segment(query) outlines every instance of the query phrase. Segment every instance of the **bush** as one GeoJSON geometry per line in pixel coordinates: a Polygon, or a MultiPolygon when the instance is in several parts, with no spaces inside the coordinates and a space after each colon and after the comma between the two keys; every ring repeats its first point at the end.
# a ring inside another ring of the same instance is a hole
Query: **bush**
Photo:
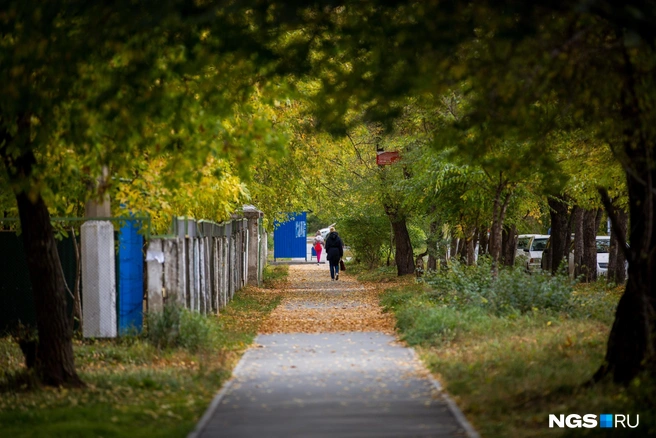
{"type": "Polygon", "coordinates": [[[566,276],[561,274],[553,276],[549,273],[537,272],[528,274],[521,268],[500,268],[497,278],[493,277],[489,260],[483,259],[479,265],[473,266],[465,266],[457,262],[451,262],[447,271],[435,273],[426,277],[424,281],[432,286],[434,290],[431,294],[435,301],[460,307],[477,306],[497,315],[501,315],[513,313],[524,313],[539,309],[545,309],[559,311],[566,309],[570,302],[574,283],[566,276]]]}
{"type": "Polygon", "coordinates": [[[385,311],[393,311],[397,321],[397,327],[402,334],[402,339],[412,345],[439,345],[453,341],[460,334],[483,327],[482,331],[488,331],[491,316],[479,307],[461,308],[431,302],[431,295],[427,295],[419,284],[418,287],[405,287],[400,290],[388,289],[381,299],[381,303],[385,311]]]}
{"type": "Polygon", "coordinates": [[[349,246],[355,257],[356,261],[364,264],[371,268],[377,266],[383,256],[383,248],[388,244],[390,236],[390,227],[389,220],[384,216],[370,214],[356,217],[350,217],[339,220],[340,229],[338,230],[345,244],[349,246]]]}
{"type": "Polygon", "coordinates": [[[390,282],[398,279],[397,269],[395,265],[391,266],[383,266],[373,269],[369,269],[361,265],[356,265],[349,267],[351,274],[357,275],[358,281],[367,282],[390,282]]]}
{"type": "Polygon", "coordinates": [[[419,226],[410,222],[407,225],[410,239],[412,247],[417,250],[422,249],[426,248],[427,236],[424,230],[419,226]]]}
{"type": "Polygon", "coordinates": [[[272,265],[268,264],[264,267],[263,276],[263,283],[265,288],[273,288],[277,282],[283,281],[287,278],[289,270],[289,265],[272,265]]]}
{"type": "Polygon", "coordinates": [[[178,306],[172,305],[166,306],[162,312],[147,314],[147,339],[155,346],[161,349],[181,347],[193,352],[207,348],[211,345],[212,337],[212,327],[211,320],[207,317],[178,306]]]}
{"type": "Polygon", "coordinates": [[[211,345],[212,339],[213,326],[209,317],[184,309],[181,314],[179,330],[179,338],[178,345],[192,352],[208,349],[211,345]]]}
{"type": "Polygon", "coordinates": [[[155,347],[163,349],[175,346],[179,337],[179,329],[180,315],[182,308],[174,305],[168,306],[167,304],[162,312],[150,313],[146,315],[147,338],[155,347]]]}
{"type": "Polygon", "coordinates": [[[470,331],[472,327],[483,322],[488,316],[479,308],[472,308],[459,311],[447,306],[437,306],[419,308],[405,307],[396,312],[397,326],[403,334],[403,339],[412,345],[420,344],[437,345],[454,340],[459,333],[470,331]]]}

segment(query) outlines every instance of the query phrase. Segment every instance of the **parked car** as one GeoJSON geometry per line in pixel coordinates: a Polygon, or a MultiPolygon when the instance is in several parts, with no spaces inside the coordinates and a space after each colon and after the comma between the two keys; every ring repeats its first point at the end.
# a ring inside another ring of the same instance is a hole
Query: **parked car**
{"type": "MultiPolygon", "coordinates": [[[[323,239],[325,240],[330,232],[330,228],[335,226],[337,224],[335,223],[332,224],[319,230],[323,239]]],[[[314,239],[314,236],[313,237],[314,239]]]]}
{"type": "Polygon", "coordinates": [[[607,275],[608,273],[609,254],[610,240],[610,236],[596,236],[597,260],[597,275],[607,275]]]}
{"type": "Polygon", "coordinates": [[[516,252],[517,256],[523,256],[527,258],[526,267],[528,270],[541,269],[542,254],[546,247],[550,235],[528,234],[523,234],[518,236],[518,243],[516,252]]]}
{"type": "MultiPolygon", "coordinates": [[[[551,236],[549,236],[548,240],[547,238],[547,243],[545,247],[544,251],[549,251],[552,242],[551,241],[551,236]]],[[[541,265],[542,269],[546,269],[546,259],[543,257],[541,265]]],[[[570,245],[573,245],[574,238],[574,234],[571,234],[570,239],[570,245]]],[[[568,259],[568,263],[572,263],[573,259],[571,255],[568,259]]],[[[570,250],[572,250],[573,246],[570,246],[570,250]]],[[[571,265],[567,267],[571,268],[571,265]]],[[[570,275],[571,277],[571,272],[570,275]]]]}
{"type": "MultiPolygon", "coordinates": [[[[607,275],[608,271],[609,256],[610,236],[596,236],[597,267],[597,276],[607,275]]],[[[572,240],[572,246],[568,257],[569,273],[570,277],[574,277],[574,259],[573,238],[572,240]]]]}

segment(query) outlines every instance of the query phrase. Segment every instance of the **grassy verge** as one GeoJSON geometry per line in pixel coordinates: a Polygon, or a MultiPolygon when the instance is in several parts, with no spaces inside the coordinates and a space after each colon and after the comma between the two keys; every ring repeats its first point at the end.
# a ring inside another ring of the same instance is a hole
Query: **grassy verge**
{"type": "Polygon", "coordinates": [[[289,265],[266,265],[264,273],[264,288],[275,288],[277,284],[285,281],[288,275],[289,269],[289,265]]]}
{"type": "Polygon", "coordinates": [[[355,276],[359,281],[364,282],[387,283],[396,282],[400,280],[397,274],[397,269],[395,265],[387,267],[381,267],[371,270],[360,264],[353,264],[349,263],[347,266],[347,272],[351,275],[355,276]]]}
{"type": "MultiPolygon", "coordinates": [[[[183,316],[179,328],[181,342],[165,348],[158,348],[152,337],[139,336],[108,340],[77,340],[74,347],[78,372],[88,385],[86,389],[72,390],[28,387],[20,350],[8,337],[0,340],[0,435],[15,437],[85,437],[92,436],[115,437],[184,437],[191,431],[220,387],[229,377],[234,366],[245,349],[251,343],[261,321],[277,304],[280,298],[273,290],[248,288],[239,292],[219,317],[183,316]]],[[[269,285],[285,276],[284,270],[268,268],[266,277],[269,285]]]]}
{"type": "MultiPolygon", "coordinates": [[[[607,380],[591,387],[583,385],[602,363],[615,308],[621,292],[620,288],[611,289],[602,283],[590,285],[544,284],[533,276],[519,285],[505,286],[515,290],[509,295],[486,284],[479,269],[475,272],[461,272],[460,276],[413,284],[400,284],[387,289],[381,300],[383,307],[395,315],[400,336],[417,351],[432,372],[436,374],[482,437],[619,436],[646,436],[656,434],[656,423],[653,417],[655,385],[646,378],[636,379],[629,387],[617,386],[607,380]],[[611,413],[640,415],[640,426],[636,429],[549,429],[548,414],[589,414],[611,413]],[[532,290],[520,293],[521,286],[532,290]]],[[[523,282],[518,273],[511,273],[516,282],[523,282]]]]}

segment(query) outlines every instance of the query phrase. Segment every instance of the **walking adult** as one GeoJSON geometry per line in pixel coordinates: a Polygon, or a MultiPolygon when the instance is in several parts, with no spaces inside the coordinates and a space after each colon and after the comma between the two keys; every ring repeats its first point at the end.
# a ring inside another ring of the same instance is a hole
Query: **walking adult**
{"type": "Polygon", "coordinates": [[[319,265],[321,261],[321,256],[323,248],[323,246],[325,243],[320,231],[317,231],[313,242],[313,247],[316,253],[317,257],[317,265],[319,265]]]}
{"type": "Polygon", "coordinates": [[[330,227],[330,231],[325,241],[326,258],[329,261],[331,278],[333,280],[339,280],[339,263],[343,255],[343,245],[342,241],[334,227],[330,227]]]}

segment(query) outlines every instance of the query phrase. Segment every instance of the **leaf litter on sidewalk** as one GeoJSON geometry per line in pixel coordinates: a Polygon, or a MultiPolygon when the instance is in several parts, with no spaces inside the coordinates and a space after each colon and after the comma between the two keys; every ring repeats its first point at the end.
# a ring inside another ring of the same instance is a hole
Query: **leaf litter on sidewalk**
{"type": "Polygon", "coordinates": [[[288,282],[282,285],[280,291],[282,300],[280,304],[261,325],[259,330],[261,334],[282,333],[309,333],[332,332],[380,332],[388,334],[394,334],[394,320],[392,315],[383,312],[379,304],[379,290],[369,286],[364,286],[351,277],[341,272],[339,281],[331,281],[329,272],[326,265],[306,264],[308,265],[291,265],[289,271],[288,282]]]}

